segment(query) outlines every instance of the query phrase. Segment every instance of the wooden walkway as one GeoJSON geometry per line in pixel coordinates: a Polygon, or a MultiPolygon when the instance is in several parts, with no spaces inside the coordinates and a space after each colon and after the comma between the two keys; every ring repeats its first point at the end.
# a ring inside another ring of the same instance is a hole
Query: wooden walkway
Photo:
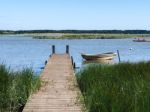
{"type": "Polygon", "coordinates": [[[30,96],[30,97],[23,111],[24,112],[83,112],[82,109],[83,109],[83,105],[79,103],[79,97],[80,92],[77,86],[76,81],[74,74],[70,57],[66,54],[53,54],[51,58],[49,59],[47,64],[42,74],[41,73],[41,78],[43,82],[41,89],[37,92],[30,96]]]}

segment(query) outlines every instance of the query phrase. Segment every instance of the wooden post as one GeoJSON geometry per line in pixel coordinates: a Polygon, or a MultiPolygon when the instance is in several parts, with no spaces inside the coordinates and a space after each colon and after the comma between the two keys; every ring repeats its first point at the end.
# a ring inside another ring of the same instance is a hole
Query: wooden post
{"type": "Polygon", "coordinates": [[[76,65],[74,61],[73,68],[76,69],[76,65]]]}
{"type": "Polygon", "coordinates": [[[73,57],[71,56],[72,67],[74,63],[73,64],[74,60],[73,62],[73,57]]]}
{"type": "Polygon", "coordinates": [[[52,54],[55,54],[55,45],[52,45],[52,54]]]}
{"type": "Polygon", "coordinates": [[[69,45],[66,45],[66,54],[69,54],[69,45]]]}
{"type": "Polygon", "coordinates": [[[45,62],[45,66],[47,63],[47,59],[45,62]]]}
{"type": "Polygon", "coordinates": [[[120,54],[118,49],[117,51],[119,62],[120,63],[121,62],[120,58],[120,54]]]}

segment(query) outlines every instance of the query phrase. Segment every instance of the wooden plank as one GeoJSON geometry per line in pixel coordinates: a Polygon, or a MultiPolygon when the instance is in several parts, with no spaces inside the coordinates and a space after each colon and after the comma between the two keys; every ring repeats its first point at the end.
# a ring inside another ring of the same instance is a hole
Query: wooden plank
{"type": "Polygon", "coordinates": [[[77,88],[75,76],[74,77],[74,72],[72,67],[72,63],[69,55],[67,54],[57,55],[59,54],[53,54],[51,58],[49,59],[47,64],[41,75],[41,79],[43,82],[41,89],[37,92],[31,95],[24,108],[23,112],[82,112],[83,106],[78,100],[78,93],[80,93],[79,89],[77,88]]]}

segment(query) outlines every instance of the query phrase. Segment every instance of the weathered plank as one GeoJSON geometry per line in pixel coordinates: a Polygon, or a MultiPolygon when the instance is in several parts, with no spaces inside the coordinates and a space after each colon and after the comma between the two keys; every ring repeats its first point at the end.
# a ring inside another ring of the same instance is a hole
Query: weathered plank
{"type": "Polygon", "coordinates": [[[49,59],[47,64],[41,75],[41,79],[43,82],[41,89],[37,92],[31,95],[23,111],[24,112],[82,112],[82,104],[79,103],[78,98],[78,93],[80,93],[80,92],[76,85],[76,80],[74,74],[73,68],[72,67],[72,63],[69,55],[67,54],[57,55],[59,54],[53,54],[51,58],[49,59]]]}

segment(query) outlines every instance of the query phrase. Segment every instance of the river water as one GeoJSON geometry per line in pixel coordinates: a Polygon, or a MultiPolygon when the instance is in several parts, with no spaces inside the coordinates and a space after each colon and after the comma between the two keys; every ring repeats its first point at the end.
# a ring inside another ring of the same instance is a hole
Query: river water
{"type": "MultiPolygon", "coordinates": [[[[48,59],[51,54],[51,46],[54,45],[56,46],[56,53],[60,54],[65,52],[66,46],[67,45],[69,45],[70,49],[70,55],[73,56],[75,62],[77,67],[81,67],[82,65],[83,60],[81,56],[81,53],[95,54],[99,53],[108,52],[115,52],[118,50],[120,51],[120,55],[121,61],[137,62],[142,61],[149,61],[150,59],[150,42],[133,42],[132,39],[90,39],[92,40],[86,39],[76,39],[71,40],[65,39],[66,40],[48,39],[32,39],[32,37],[11,36],[0,36],[0,63],[4,63],[5,64],[9,67],[14,70],[19,70],[23,68],[28,67],[32,68],[38,75],[43,70],[40,68],[44,67],[44,61],[48,59]]],[[[118,58],[117,57],[113,60],[118,63],[118,58]]],[[[150,38],[146,38],[149,39],[150,39],[150,38]]]]}

